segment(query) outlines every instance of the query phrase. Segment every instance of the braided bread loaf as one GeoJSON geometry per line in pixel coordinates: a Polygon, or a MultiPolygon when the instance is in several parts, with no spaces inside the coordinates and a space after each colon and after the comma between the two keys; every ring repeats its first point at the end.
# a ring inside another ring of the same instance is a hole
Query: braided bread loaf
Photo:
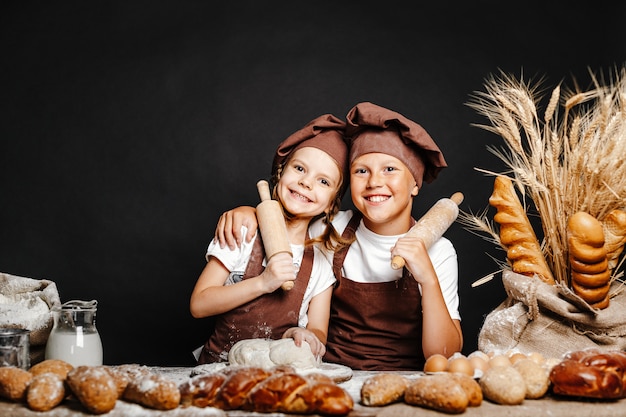
{"type": "Polygon", "coordinates": [[[560,395],[604,399],[617,399],[626,397],[626,353],[619,351],[610,351],[602,352],[597,349],[586,349],[588,350],[577,351],[567,354],[562,361],[551,369],[550,376],[553,392],[560,395]]]}
{"type": "Polygon", "coordinates": [[[590,214],[581,211],[574,214],[568,219],[567,228],[567,238],[569,254],[569,260],[571,271],[571,286],[574,292],[593,307],[601,309],[608,307],[609,303],[610,278],[611,272],[608,265],[607,252],[605,245],[604,231],[602,223],[590,214]]]}
{"type": "Polygon", "coordinates": [[[302,414],[347,415],[353,408],[354,402],[351,396],[330,378],[320,374],[298,375],[291,366],[281,366],[269,369],[245,366],[227,368],[215,373],[195,375],[178,386],[181,396],[181,406],[213,407],[225,410],[242,410],[258,412],[278,412],[302,414]]]}
{"type": "Polygon", "coordinates": [[[505,176],[497,176],[495,179],[493,192],[489,200],[489,204],[497,209],[494,219],[500,226],[500,242],[507,250],[507,258],[513,271],[521,275],[532,276],[536,275],[547,284],[554,285],[555,283],[553,275],[544,257],[539,243],[522,205],[516,193],[511,180],[505,176]]]}

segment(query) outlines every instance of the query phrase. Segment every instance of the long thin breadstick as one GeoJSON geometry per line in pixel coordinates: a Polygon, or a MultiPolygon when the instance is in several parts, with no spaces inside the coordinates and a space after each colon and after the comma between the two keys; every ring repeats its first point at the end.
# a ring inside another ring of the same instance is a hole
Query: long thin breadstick
{"type": "MultiPolygon", "coordinates": [[[[443,236],[445,232],[452,224],[458,216],[459,211],[458,207],[464,198],[462,192],[456,192],[449,198],[443,198],[437,201],[411,228],[405,236],[417,237],[422,239],[427,249],[436,241],[443,236]]],[[[391,263],[392,269],[399,269],[405,266],[405,260],[399,256],[394,256],[391,263]]]]}

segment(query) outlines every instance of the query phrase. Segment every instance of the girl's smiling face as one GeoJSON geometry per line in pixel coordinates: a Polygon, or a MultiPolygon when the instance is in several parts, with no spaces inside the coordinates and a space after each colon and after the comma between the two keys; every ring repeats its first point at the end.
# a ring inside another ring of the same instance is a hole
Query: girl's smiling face
{"type": "Polygon", "coordinates": [[[334,200],[341,184],[341,173],[334,159],[324,151],[313,147],[304,147],[296,150],[285,165],[282,172],[276,188],[277,195],[287,213],[300,218],[312,218],[327,211],[334,200]]]}
{"type": "Polygon", "coordinates": [[[405,164],[393,156],[382,153],[367,153],[358,157],[352,162],[350,170],[350,188],[354,205],[363,215],[363,219],[366,227],[375,233],[383,235],[399,235],[408,231],[411,224],[412,199],[419,191],[413,176],[405,164]]]}

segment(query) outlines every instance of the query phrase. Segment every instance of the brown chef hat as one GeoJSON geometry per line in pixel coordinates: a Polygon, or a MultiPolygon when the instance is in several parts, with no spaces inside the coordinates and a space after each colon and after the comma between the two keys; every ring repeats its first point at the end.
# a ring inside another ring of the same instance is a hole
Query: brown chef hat
{"type": "Polygon", "coordinates": [[[347,168],[349,167],[347,161],[348,151],[347,144],[345,140],[345,123],[340,119],[331,114],[324,114],[311,121],[301,129],[293,133],[279,145],[273,160],[272,173],[274,176],[280,164],[281,166],[295,150],[305,147],[315,147],[329,154],[336,162],[343,175],[344,192],[349,181],[347,168]]]}
{"type": "Polygon", "coordinates": [[[433,181],[441,170],[448,166],[441,151],[427,132],[418,124],[398,113],[369,102],[362,102],[353,107],[347,115],[346,135],[350,143],[349,161],[350,165],[358,156],[369,153],[384,153],[395,157],[402,161],[411,171],[420,189],[423,181],[429,183],[433,181]]]}

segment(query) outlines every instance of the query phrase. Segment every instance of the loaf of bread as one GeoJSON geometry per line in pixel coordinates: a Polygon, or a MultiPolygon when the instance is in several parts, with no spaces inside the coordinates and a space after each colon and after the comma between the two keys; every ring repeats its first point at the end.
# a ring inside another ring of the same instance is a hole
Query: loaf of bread
{"type": "Polygon", "coordinates": [[[507,258],[513,271],[519,274],[529,276],[537,276],[546,283],[551,285],[555,284],[553,275],[546,261],[535,233],[515,190],[512,181],[507,176],[496,176],[494,183],[494,188],[489,200],[489,204],[497,209],[494,219],[499,225],[500,244],[507,249],[507,258]]]}
{"type": "Polygon", "coordinates": [[[412,381],[407,387],[404,396],[404,400],[407,404],[414,405],[450,414],[459,414],[464,412],[469,405],[469,401],[468,396],[462,386],[454,381],[450,373],[442,373],[440,374],[428,374],[412,381]]]}
{"type": "Polygon", "coordinates": [[[376,374],[366,379],[361,387],[361,401],[364,406],[383,406],[403,400],[406,404],[432,409],[450,414],[463,413],[467,407],[478,407],[482,402],[483,396],[482,391],[477,381],[472,377],[462,373],[440,372],[425,375],[416,379],[410,379],[399,374],[387,373],[376,374]]]}
{"type": "Polygon", "coordinates": [[[54,373],[60,376],[64,381],[67,376],[67,373],[74,368],[71,364],[63,360],[57,359],[46,359],[32,366],[29,371],[34,377],[40,374],[49,372],[54,373]]]}
{"type": "Polygon", "coordinates": [[[258,412],[277,412],[301,414],[346,415],[353,409],[354,403],[351,396],[329,378],[315,374],[299,375],[292,368],[285,366],[268,369],[247,366],[226,368],[213,374],[202,374],[194,376],[179,385],[181,397],[180,404],[184,407],[190,406],[203,407],[209,406],[225,410],[244,410],[258,412]]]}
{"type": "Polygon", "coordinates": [[[584,397],[598,399],[618,399],[626,397],[626,353],[617,350],[613,351],[584,350],[573,352],[565,356],[563,360],[552,368],[550,372],[550,378],[553,392],[560,395],[578,397],[584,397]]]}
{"type": "Polygon", "coordinates": [[[606,308],[609,304],[610,277],[611,273],[609,269],[603,224],[593,216],[580,210],[569,218],[567,224],[568,257],[571,271],[571,287],[573,291],[594,308],[606,308]]]}
{"type": "Polygon", "coordinates": [[[118,397],[118,392],[116,383],[114,379],[104,366],[91,366],[81,365],[68,372],[66,381],[71,391],[86,410],[93,414],[103,414],[109,412],[115,407],[118,397]]]}
{"type": "Polygon", "coordinates": [[[392,373],[381,373],[372,376],[365,380],[361,388],[361,402],[367,406],[382,406],[403,400],[405,391],[409,381],[407,378],[401,375],[392,373]]]}
{"type": "Polygon", "coordinates": [[[33,377],[31,373],[21,368],[14,366],[5,366],[0,368],[0,398],[15,402],[19,402],[25,400],[27,389],[33,377]]]}
{"type": "Polygon", "coordinates": [[[148,408],[160,410],[170,410],[178,407],[180,400],[180,393],[177,384],[161,374],[152,373],[142,377],[131,380],[124,391],[122,398],[127,401],[136,403],[148,408]]]}
{"type": "Polygon", "coordinates": [[[604,231],[605,241],[605,246],[607,253],[608,263],[608,267],[612,272],[617,266],[626,241],[626,211],[618,209],[614,209],[606,216],[602,223],[604,231]]]}
{"type": "Polygon", "coordinates": [[[26,396],[26,401],[29,408],[35,411],[48,411],[60,404],[64,399],[66,395],[65,384],[65,378],[60,376],[57,373],[49,372],[41,373],[34,376],[29,385],[26,396]]]}

